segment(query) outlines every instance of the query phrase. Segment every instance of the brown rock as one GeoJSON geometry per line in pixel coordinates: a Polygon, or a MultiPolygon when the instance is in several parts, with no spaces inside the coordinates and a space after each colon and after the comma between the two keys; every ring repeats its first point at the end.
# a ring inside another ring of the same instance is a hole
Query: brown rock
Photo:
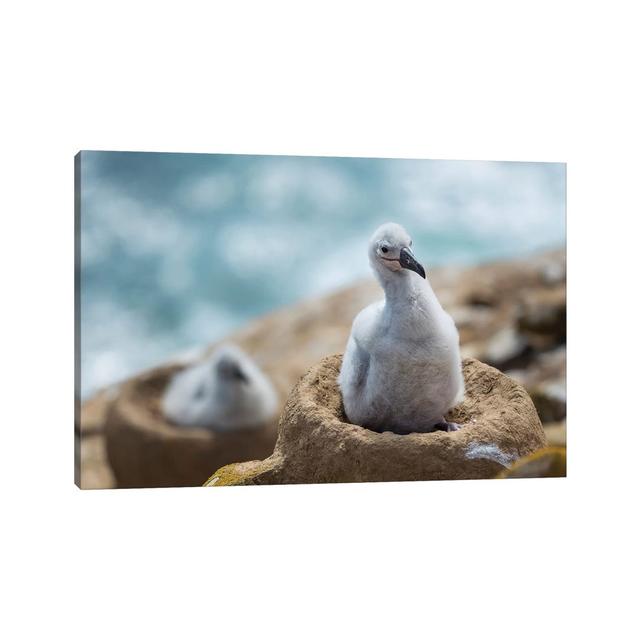
{"type": "Polygon", "coordinates": [[[271,454],[276,440],[276,422],[262,429],[220,433],[201,428],[178,427],[166,421],[161,410],[161,398],[170,376],[181,367],[173,365],[153,370],[130,380],[123,385],[117,398],[111,406],[107,417],[105,429],[108,459],[119,487],[145,487],[200,486],[211,473],[211,469],[233,462],[262,457],[271,454]]]}
{"type": "Polygon", "coordinates": [[[556,379],[558,380],[545,381],[534,388],[531,392],[531,397],[543,423],[549,423],[561,421],[566,417],[566,385],[564,379],[556,379]]]}
{"type": "Polygon", "coordinates": [[[506,326],[494,334],[485,344],[482,355],[480,359],[490,365],[503,370],[517,365],[521,362],[525,362],[529,351],[527,342],[512,326],[506,326]]]}
{"type": "Polygon", "coordinates": [[[116,484],[115,479],[107,460],[104,435],[92,433],[81,437],[76,433],[76,484],[82,489],[104,489],[115,488],[116,484]]]}
{"type": "Polygon", "coordinates": [[[464,361],[464,373],[467,391],[465,401],[451,412],[448,418],[462,424],[463,429],[452,433],[441,432],[400,435],[389,432],[377,433],[346,422],[340,392],[336,381],[342,358],[335,354],[324,359],[304,376],[291,393],[280,421],[277,445],[272,455],[265,460],[227,466],[212,475],[206,486],[249,484],[272,484],[493,478],[510,462],[545,446],[545,435],[532,402],[521,386],[495,369],[474,360],[464,361]]]}
{"type": "Polygon", "coordinates": [[[564,343],[566,339],[566,290],[563,285],[548,289],[533,289],[527,292],[521,303],[517,319],[518,330],[528,338],[529,342],[537,348],[542,349],[564,343]]]}
{"type": "Polygon", "coordinates": [[[76,405],[74,449],[74,476],[76,485],[82,489],[115,488],[115,480],[107,460],[104,437],[104,427],[109,407],[115,396],[114,388],[109,388],[101,391],[81,405],[78,400],[76,405]]]}
{"type": "Polygon", "coordinates": [[[80,410],[80,420],[79,429],[82,434],[92,434],[101,433],[103,430],[110,404],[117,395],[117,387],[109,387],[100,391],[83,403],[80,410]]]}
{"type": "Polygon", "coordinates": [[[566,347],[562,346],[553,350],[536,354],[536,357],[525,367],[518,369],[507,369],[505,373],[519,382],[530,392],[538,386],[547,381],[556,380],[560,380],[564,381],[566,378],[566,347]]]}
{"type": "Polygon", "coordinates": [[[554,446],[566,447],[566,422],[562,422],[543,424],[549,445],[554,446]]]}

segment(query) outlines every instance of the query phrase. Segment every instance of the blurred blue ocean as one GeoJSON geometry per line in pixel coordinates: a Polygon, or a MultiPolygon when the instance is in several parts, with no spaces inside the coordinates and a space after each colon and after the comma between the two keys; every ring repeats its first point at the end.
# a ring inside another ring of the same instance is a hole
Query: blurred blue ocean
{"type": "Polygon", "coordinates": [[[565,165],[552,163],[487,162],[109,152],[81,152],[81,396],[174,355],[220,338],[249,320],[278,307],[340,287],[370,274],[366,254],[367,239],[380,222],[401,222],[413,236],[415,253],[427,267],[453,263],[471,263],[521,255],[562,245],[565,240],[565,165]]]}

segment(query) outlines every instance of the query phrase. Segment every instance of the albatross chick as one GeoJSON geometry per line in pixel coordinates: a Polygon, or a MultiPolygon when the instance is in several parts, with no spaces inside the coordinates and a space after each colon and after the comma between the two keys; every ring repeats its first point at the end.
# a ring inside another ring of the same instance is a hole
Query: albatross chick
{"type": "Polygon", "coordinates": [[[464,389],[458,332],[452,319],[441,306],[426,277],[425,270],[411,251],[412,240],[402,226],[388,222],[378,228],[370,240],[368,252],[371,266],[384,291],[385,299],[362,310],[354,320],[338,380],[346,414],[350,422],[376,431],[392,430],[398,433],[427,432],[439,429],[455,432],[461,426],[445,421],[444,415],[463,399],[464,389]]]}
{"type": "Polygon", "coordinates": [[[277,396],[271,383],[250,357],[234,345],[228,344],[218,349],[206,360],[178,372],[170,382],[163,398],[162,405],[164,416],[177,425],[205,427],[217,431],[228,431],[242,429],[254,429],[264,426],[273,418],[277,408],[277,396]]]}

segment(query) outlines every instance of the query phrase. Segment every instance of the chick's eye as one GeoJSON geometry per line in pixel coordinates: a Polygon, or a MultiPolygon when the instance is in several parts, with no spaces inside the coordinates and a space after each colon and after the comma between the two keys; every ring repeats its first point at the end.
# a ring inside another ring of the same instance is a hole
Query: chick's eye
{"type": "Polygon", "coordinates": [[[388,252],[388,248],[384,246],[380,248],[383,253],[387,253],[388,252]]]}

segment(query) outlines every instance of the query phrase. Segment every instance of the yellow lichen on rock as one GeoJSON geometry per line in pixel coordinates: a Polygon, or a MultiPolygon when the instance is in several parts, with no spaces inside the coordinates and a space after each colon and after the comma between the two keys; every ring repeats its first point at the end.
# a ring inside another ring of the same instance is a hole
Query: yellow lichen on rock
{"type": "Polygon", "coordinates": [[[231,464],[223,467],[214,473],[207,481],[204,485],[205,487],[220,486],[236,486],[256,484],[266,484],[257,480],[264,478],[274,466],[274,460],[267,458],[266,460],[252,461],[231,464]]]}
{"type": "Polygon", "coordinates": [[[566,477],[566,447],[548,447],[519,460],[510,468],[505,470],[499,474],[498,478],[532,478],[555,477],[566,477]]]}

